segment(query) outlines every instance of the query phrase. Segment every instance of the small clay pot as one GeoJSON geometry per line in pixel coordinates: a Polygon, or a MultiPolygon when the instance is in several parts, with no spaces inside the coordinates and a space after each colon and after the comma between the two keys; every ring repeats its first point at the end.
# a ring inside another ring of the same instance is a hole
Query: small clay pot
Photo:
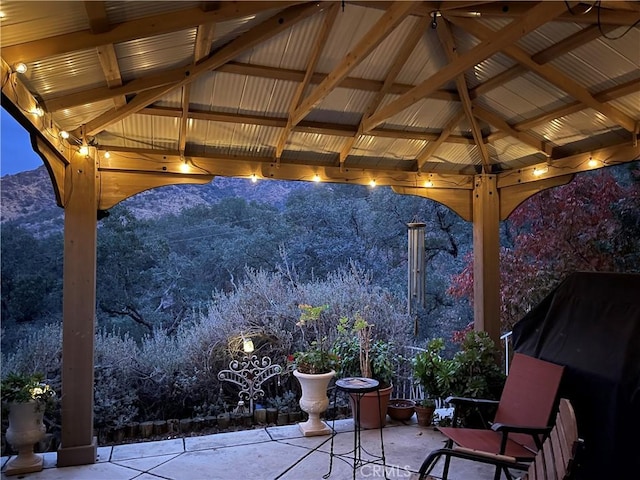
{"type": "Polygon", "coordinates": [[[397,421],[406,421],[410,419],[414,414],[415,410],[415,403],[413,400],[401,399],[390,399],[389,403],[387,407],[387,412],[389,416],[393,419],[397,421]]]}

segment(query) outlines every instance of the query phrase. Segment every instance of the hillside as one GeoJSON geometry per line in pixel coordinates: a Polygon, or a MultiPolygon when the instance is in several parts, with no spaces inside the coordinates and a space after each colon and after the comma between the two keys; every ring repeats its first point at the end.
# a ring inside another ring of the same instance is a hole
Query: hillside
{"type": "MultiPolygon", "coordinates": [[[[313,187],[308,183],[266,180],[253,183],[245,179],[218,177],[211,183],[204,185],[184,185],[163,187],[141,193],[121,202],[139,219],[153,219],[168,214],[175,214],[194,206],[215,204],[226,198],[235,197],[243,198],[250,202],[254,201],[268,204],[282,210],[290,193],[298,189],[313,187]]],[[[37,235],[44,236],[53,231],[59,231],[62,225],[63,210],[56,206],[51,182],[44,166],[32,170],[0,178],[0,219],[2,223],[9,221],[19,221],[22,226],[37,235]]]]}

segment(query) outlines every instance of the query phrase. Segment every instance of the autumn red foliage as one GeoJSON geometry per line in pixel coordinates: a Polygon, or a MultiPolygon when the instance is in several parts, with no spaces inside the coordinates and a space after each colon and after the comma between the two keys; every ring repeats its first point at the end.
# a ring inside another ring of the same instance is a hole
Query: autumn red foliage
{"type": "MultiPolygon", "coordinates": [[[[633,181],[623,186],[606,168],[599,171],[579,175],[568,185],[543,191],[521,204],[506,221],[501,250],[501,320],[504,331],[508,331],[531,307],[535,305],[569,273],[575,271],[601,271],[640,272],[640,169],[632,172],[633,181]]],[[[455,296],[473,299],[473,257],[469,257],[465,269],[453,279],[449,292],[455,296]]]]}

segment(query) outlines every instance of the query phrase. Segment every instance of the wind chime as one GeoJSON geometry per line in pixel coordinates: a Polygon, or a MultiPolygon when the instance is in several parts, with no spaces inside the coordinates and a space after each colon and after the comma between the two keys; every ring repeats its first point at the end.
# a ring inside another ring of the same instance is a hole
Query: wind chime
{"type": "Polygon", "coordinates": [[[425,308],[425,224],[420,222],[408,223],[408,313],[414,317],[414,335],[418,335],[418,321],[417,310],[425,308]]]}

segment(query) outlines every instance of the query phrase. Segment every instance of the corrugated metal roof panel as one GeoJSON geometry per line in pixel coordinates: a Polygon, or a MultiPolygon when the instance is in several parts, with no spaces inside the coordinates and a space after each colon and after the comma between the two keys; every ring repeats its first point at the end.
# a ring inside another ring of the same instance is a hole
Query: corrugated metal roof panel
{"type": "Polygon", "coordinates": [[[122,77],[124,81],[160,71],[164,68],[181,66],[190,64],[193,60],[194,45],[197,29],[192,28],[186,30],[129,41],[115,45],[115,49],[122,77]]]}
{"type": "Polygon", "coordinates": [[[536,75],[530,72],[505,84],[501,87],[491,90],[475,100],[480,105],[503,116],[510,123],[516,123],[574,101],[563,92],[536,75]]]}
{"type": "Polygon", "coordinates": [[[640,120],[640,91],[632,94],[625,96],[609,102],[609,104],[613,106],[622,112],[628,115],[637,120],[640,120]]]}
{"type": "MultiPolygon", "coordinates": [[[[283,9],[278,8],[262,12],[256,15],[251,15],[223,22],[217,23],[215,29],[212,50],[216,50],[247,31],[263,22],[283,9]]],[[[237,58],[238,61],[246,61],[251,52],[237,58]]]]}
{"type": "Polygon", "coordinates": [[[366,107],[372,100],[375,95],[374,92],[341,88],[336,88],[306,116],[306,120],[352,125],[357,125],[360,121],[363,112],[366,107]]]}
{"type": "Polygon", "coordinates": [[[371,53],[354,69],[350,75],[356,77],[377,80],[384,80],[398,53],[402,48],[408,34],[418,21],[415,17],[409,16],[399,25],[379,44],[375,50],[371,53]]]}
{"type": "Polygon", "coordinates": [[[579,32],[582,28],[580,25],[567,22],[550,22],[539,27],[534,31],[528,34],[519,40],[518,45],[531,55],[541,52],[575,33],[579,32]]]}
{"type": "Polygon", "coordinates": [[[112,100],[103,100],[105,101],[96,102],[79,106],[73,108],[60,110],[53,113],[53,118],[60,128],[69,131],[74,130],[99,115],[115,107],[112,100]]]}
{"type": "Polygon", "coordinates": [[[544,139],[549,140],[559,145],[564,145],[585,139],[590,136],[595,136],[618,128],[620,128],[599,112],[591,109],[585,109],[583,111],[551,121],[547,124],[534,128],[533,131],[541,135],[544,139]]]}
{"type": "Polygon", "coordinates": [[[108,127],[105,132],[101,133],[98,137],[99,142],[105,146],[119,146],[127,148],[150,148],[174,150],[178,150],[178,142],[177,135],[180,119],[167,117],[157,117],[146,115],[134,114],[115,124],[108,127]]]}
{"type": "Polygon", "coordinates": [[[564,72],[564,74],[591,90],[600,90],[614,86],[618,83],[618,79],[636,73],[640,70],[640,29],[629,30],[628,36],[634,41],[627,43],[623,43],[619,45],[636,45],[635,52],[627,51],[619,51],[615,41],[607,41],[597,40],[584,45],[571,52],[560,57],[550,62],[554,67],[564,72]]]}
{"type": "Polygon", "coordinates": [[[227,155],[252,156],[258,157],[272,154],[280,129],[255,125],[241,124],[232,124],[220,122],[209,122],[195,119],[189,134],[189,139],[193,144],[204,146],[205,154],[211,154],[215,153],[227,155]],[[254,143],[247,143],[248,138],[256,139],[254,143]]]}
{"type": "Polygon", "coordinates": [[[167,1],[109,1],[104,1],[106,10],[110,23],[115,24],[149,16],[197,7],[202,2],[196,1],[181,1],[177,2],[167,1]]]}
{"type": "Polygon", "coordinates": [[[106,82],[95,48],[52,57],[31,63],[31,68],[26,72],[30,87],[46,100],[53,94],[58,94],[62,92],[70,93],[75,91],[97,86],[104,86],[106,82]]]}
{"type": "MultiPolygon", "coordinates": [[[[161,98],[155,102],[154,101],[154,106],[162,107],[175,108],[182,108],[182,88],[175,88],[161,98]]],[[[191,93],[193,90],[193,85],[191,88],[191,93]]],[[[192,93],[189,97],[191,98],[192,93]]]]}
{"type": "Polygon", "coordinates": [[[313,16],[302,21],[268,41],[263,43],[238,59],[246,63],[305,71],[311,51],[315,44],[317,35],[321,24],[324,19],[323,16],[313,16]]]}
{"type": "Polygon", "coordinates": [[[446,56],[443,51],[436,33],[432,29],[428,29],[416,46],[397,78],[397,82],[412,85],[416,85],[429,78],[436,73],[441,68],[448,63],[446,56]]]}
{"type": "MultiPolygon", "coordinates": [[[[402,128],[406,130],[415,129],[441,129],[448,123],[453,115],[459,111],[460,105],[456,103],[435,99],[423,99],[408,108],[386,120],[383,125],[395,128],[402,128]]],[[[382,103],[380,108],[398,97],[394,95],[387,95],[382,103]]]]}
{"type": "Polygon", "coordinates": [[[325,154],[329,153],[336,154],[340,152],[345,142],[345,137],[326,135],[321,135],[313,133],[299,132],[292,132],[287,143],[286,150],[297,151],[316,150],[325,154]]]}
{"type": "Polygon", "coordinates": [[[328,73],[352,50],[355,45],[370,29],[384,13],[384,11],[366,8],[354,5],[349,5],[344,12],[339,13],[333,28],[325,45],[316,69],[317,72],[328,73]]]}
{"type": "Polygon", "coordinates": [[[481,165],[481,158],[476,145],[451,143],[443,143],[436,151],[430,160],[430,161],[437,160],[457,165],[462,165],[470,163],[474,165],[481,165]]]}
{"type": "Polygon", "coordinates": [[[487,145],[490,156],[493,160],[507,165],[511,168],[519,168],[527,165],[519,159],[531,156],[536,156],[539,162],[545,161],[546,157],[537,150],[522,143],[512,137],[505,137],[487,145]]]}
{"type": "Polygon", "coordinates": [[[382,157],[398,160],[414,160],[425,146],[426,142],[421,140],[397,139],[384,137],[366,136],[362,136],[356,143],[352,149],[351,155],[359,156],[382,157]]]}
{"type": "Polygon", "coordinates": [[[73,1],[40,1],[36,2],[30,1],[3,1],[1,7],[4,14],[2,21],[2,31],[0,38],[2,47],[8,46],[68,33],[89,28],[89,23],[83,2],[73,1]]]}

